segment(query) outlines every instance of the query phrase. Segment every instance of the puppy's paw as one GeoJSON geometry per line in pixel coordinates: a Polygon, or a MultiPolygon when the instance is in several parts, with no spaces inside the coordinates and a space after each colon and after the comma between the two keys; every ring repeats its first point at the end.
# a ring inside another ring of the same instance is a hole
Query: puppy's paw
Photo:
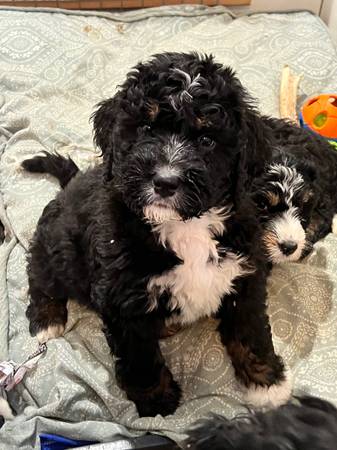
{"type": "Polygon", "coordinates": [[[284,404],[288,402],[291,396],[292,390],[292,379],[289,371],[285,371],[283,379],[268,386],[262,386],[252,385],[248,387],[245,393],[245,402],[247,405],[258,409],[266,407],[271,408],[275,408],[284,404]]]}
{"type": "Polygon", "coordinates": [[[37,338],[40,344],[45,343],[52,339],[58,338],[64,334],[65,326],[62,324],[57,324],[53,325],[50,325],[46,328],[39,331],[36,335],[37,338]]]}
{"type": "Polygon", "coordinates": [[[140,389],[126,389],[127,394],[129,399],[135,402],[140,417],[153,417],[159,414],[163,416],[166,416],[174,413],[179,405],[181,397],[181,390],[178,384],[174,379],[170,371],[165,366],[162,370],[159,384],[153,387],[142,390],[140,389]]]}
{"type": "Polygon", "coordinates": [[[63,335],[67,319],[67,309],[65,301],[53,299],[46,297],[41,297],[39,302],[31,302],[28,306],[26,313],[26,315],[29,320],[29,329],[31,336],[37,336],[39,343],[45,343],[49,340],[56,338],[63,335]]]}

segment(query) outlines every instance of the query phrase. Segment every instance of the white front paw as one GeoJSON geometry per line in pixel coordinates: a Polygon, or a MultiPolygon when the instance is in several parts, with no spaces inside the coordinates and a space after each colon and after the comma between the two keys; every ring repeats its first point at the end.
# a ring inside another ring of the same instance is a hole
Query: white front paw
{"type": "Polygon", "coordinates": [[[257,409],[266,407],[271,408],[275,408],[284,404],[288,402],[291,396],[292,390],[292,379],[289,371],[286,371],[284,380],[278,383],[272,385],[268,387],[266,386],[253,386],[249,387],[245,393],[244,401],[247,405],[257,409]]]}

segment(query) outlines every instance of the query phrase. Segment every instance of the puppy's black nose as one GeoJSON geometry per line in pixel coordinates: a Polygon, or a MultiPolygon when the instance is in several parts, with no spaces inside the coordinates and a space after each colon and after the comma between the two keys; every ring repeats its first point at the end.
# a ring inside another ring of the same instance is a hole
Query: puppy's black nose
{"type": "Polygon", "coordinates": [[[157,174],[153,177],[153,183],[155,192],[163,197],[169,197],[174,195],[179,185],[180,180],[178,176],[172,175],[168,176],[164,176],[157,174]]]}
{"type": "Polygon", "coordinates": [[[296,250],[298,246],[296,242],[292,241],[285,241],[278,244],[280,249],[284,255],[288,256],[294,253],[296,250]]]}

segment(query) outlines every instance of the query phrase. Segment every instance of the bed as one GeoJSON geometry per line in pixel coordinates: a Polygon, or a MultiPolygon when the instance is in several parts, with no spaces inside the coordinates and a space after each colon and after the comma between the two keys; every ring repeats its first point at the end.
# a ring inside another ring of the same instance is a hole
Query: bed
{"type": "MultiPolygon", "coordinates": [[[[303,76],[300,86],[300,96],[324,91],[337,92],[337,55],[324,24],[319,18],[306,11],[283,14],[258,14],[235,17],[224,6],[213,7],[180,5],[118,13],[4,8],[0,9],[0,215],[6,229],[6,238],[0,249],[0,360],[8,358],[19,361],[36,349],[36,339],[30,337],[25,312],[27,301],[26,252],[37,221],[44,207],[60,188],[50,176],[33,176],[20,170],[20,161],[44,150],[70,155],[82,169],[96,164],[100,157],[92,142],[92,130],[88,119],[98,101],[113,94],[129,69],[137,62],[161,51],[189,51],[212,52],[218,61],[234,67],[243,83],[258,100],[259,107],[265,114],[278,115],[280,74],[285,63],[303,76]]],[[[114,378],[113,361],[101,330],[100,320],[91,312],[70,301],[68,322],[65,336],[48,343],[48,351],[38,365],[8,397],[17,415],[16,419],[5,424],[0,431],[0,449],[29,449],[39,447],[39,433],[54,433],[72,438],[105,442],[142,435],[148,432],[169,437],[178,443],[182,441],[186,427],[210,411],[231,417],[242,411],[242,395],[235,381],[232,367],[216,332],[216,320],[205,320],[161,342],[162,350],[175,377],[181,384],[184,395],[182,404],[174,415],[169,417],[139,418],[134,405],[116,385],[114,378]]],[[[276,266],[269,281],[269,308],[275,345],[291,369],[296,393],[310,393],[337,403],[336,374],[337,368],[337,237],[331,234],[315,245],[315,250],[304,262],[276,266]]]]}

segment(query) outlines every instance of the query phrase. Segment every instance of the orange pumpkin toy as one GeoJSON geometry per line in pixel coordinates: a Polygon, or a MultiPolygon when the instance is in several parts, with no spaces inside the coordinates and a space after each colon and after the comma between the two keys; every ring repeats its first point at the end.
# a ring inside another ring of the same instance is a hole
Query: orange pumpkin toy
{"type": "Polygon", "coordinates": [[[337,140],[337,94],[321,94],[310,98],[305,102],[301,108],[300,119],[301,126],[309,128],[313,131],[331,140],[337,140]]]}

